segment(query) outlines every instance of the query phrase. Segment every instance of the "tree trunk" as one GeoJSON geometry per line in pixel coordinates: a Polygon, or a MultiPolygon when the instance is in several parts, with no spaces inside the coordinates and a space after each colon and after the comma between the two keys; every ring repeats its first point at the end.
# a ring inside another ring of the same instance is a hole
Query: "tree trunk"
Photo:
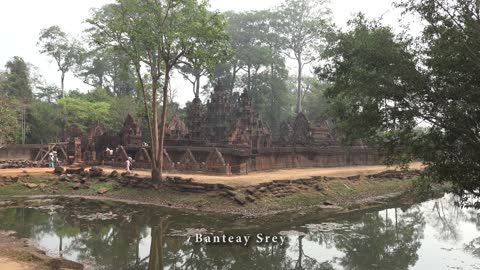
{"type": "Polygon", "coordinates": [[[152,167],[151,175],[153,184],[154,182],[154,184],[155,189],[156,188],[157,190],[161,181],[162,174],[159,168],[157,167],[153,168],[152,167]]]}
{"type": "MultiPolygon", "coordinates": [[[[159,132],[158,127],[158,101],[157,97],[158,89],[158,77],[152,84],[152,88],[153,96],[152,101],[153,121],[153,131],[151,132],[153,136],[151,148],[152,148],[152,169],[151,173],[154,186],[158,189],[158,186],[161,181],[161,164],[158,158],[160,143],[159,132]]],[[[152,77],[155,78],[153,74],[152,73],[152,77]]]]}
{"type": "Polygon", "coordinates": [[[115,65],[114,64],[113,71],[112,79],[113,85],[113,89],[112,91],[118,96],[122,95],[119,93],[118,93],[117,76],[117,69],[115,65]]]}
{"type": "Polygon", "coordinates": [[[237,66],[235,63],[233,66],[232,75],[232,79],[231,83],[230,94],[232,94],[235,86],[235,83],[237,71],[237,66]]]}
{"type": "Polygon", "coordinates": [[[136,73],[139,81],[143,99],[143,102],[149,128],[151,149],[151,168],[152,166],[151,175],[153,184],[161,182],[160,173],[157,167],[158,163],[156,159],[156,155],[158,147],[158,104],[157,100],[158,84],[158,77],[153,72],[151,75],[153,79],[152,88],[152,105],[153,119],[150,117],[145,88],[145,85],[141,75],[140,66],[139,61],[134,63],[136,73]]]}
{"type": "Polygon", "coordinates": [[[196,85],[195,98],[199,98],[200,88],[200,78],[201,78],[200,74],[196,74],[196,85]]]}
{"type": "Polygon", "coordinates": [[[63,257],[63,237],[61,234],[59,237],[59,256],[62,257],[63,257]]]}
{"type": "Polygon", "coordinates": [[[303,250],[303,241],[304,236],[299,236],[298,239],[299,245],[298,250],[299,254],[298,259],[296,263],[295,269],[303,269],[302,264],[304,251],[303,250]]]}
{"type": "Polygon", "coordinates": [[[196,98],[196,82],[193,82],[192,85],[192,92],[196,98]]]}
{"type": "Polygon", "coordinates": [[[271,72],[270,77],[271,75],[270,84],[271,89],[270,106],[270,113],[271,129],[275,132],[277,131],[276,126],[277,126],[277,122],[276,120],[279,115],[277,114],[279,113],[274,112],[275,104],[275,88],[274,81],[275,77],[274,70],[274,64],[271,64],[271,72]]]}
{"type": "Polygon", "coordinates": [[[22,105],[22,144],[25,144],[26,132],[26,105],[24,102],[22,105]]]}
{"type": "Polygon", "coordinates": [[[65,72],[62,71],[61,76],[61,97],[63,98],[65,97],[64,92],[64,86],[65,72]]]}
{"type": "Polygon", "coordinates": [[[104,88],[104,81],[103,76],[105,75],[101,74],[99,77],[99,84],[100,88],[104,88]]]}
{"type": "Polygon", "coordinates": [[[247,91],[250,92],[251,86],[251,67],[252,66],[248,65],[247,70],[247,91]]]}
{"type": "Polygon", "coordinates": [[[163,89],[163,98],[161,119],[159,135],[159,147],[157,155],[158,164],[157,164],[159,172],[158,173],[158,182],[153,182],[157,184],[159,184],[162,178],[163,168],[163,157],[164,143],[165,125],[167,114],[167,109],[168,103],[167,105],[168,97],[168,88],[170,77],[170,68],[166,68],[163,89]]]}
{"type": "Polygon", "coordinates": [[[148,270],[155,270],[164,269],[164,249],[165,241],[164,234],[168,227],[168,223],[166,226],[163,219],[159,221],[155,218],[152,225],[151,232],[151,237],[150,254],[148,266],[148,270]]]}
{"type": "Polygon", "coordinates": [[[302,76],[302,69],[303,69],[302,65],[302,61],[300,57],[297,58],[298,64],[297,85],[297,96],[296,113],[298,113],[302,112],[302,92],[301,88],[302,76]]]}

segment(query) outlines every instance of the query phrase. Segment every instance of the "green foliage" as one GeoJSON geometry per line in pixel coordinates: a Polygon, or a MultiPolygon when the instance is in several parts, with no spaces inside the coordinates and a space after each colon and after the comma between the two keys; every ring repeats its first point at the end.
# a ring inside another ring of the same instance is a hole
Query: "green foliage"
{"type": "Polygon", "coordinates": [[[328,113],[335,118],[337,129],[346,143],[351,143],[358,139],[366,139],[381,144],[388,137],[393,140],[405,134],[409,134],[414,130],[416,113],[412,113],[409,109],[414,101],[409,98],[416,92],[423,82],[423,77],[417,69],[414,57],[407,49],[410,44],[408,40],[398,40],[389,28],[381,25],[377,22],[368,21],[361,14],[349,22],[350,29],[346,32],[340,32],[332,36],[323,55],[328,62],[325,66],[318,70],[320,77],[332,85],[326,89],[325,95],[329,100],[328,113]]]}
{"type": "Polygon", "coordinates": [[[420,200],[425,199],[431,198],[434,193],[432,186],[432,181],[430,178],[426,177],[420,177],[413,180],[409,189],[409,193],[413,195],[420,200]]]}
{"type": "Polygon", "coordinates": [[[459,195],[473,194],[479,196],[480,180],[480,138],[479,134],[480,104],[479,87],[480,31],[478,27],[480,14],[478,1],[468,0],[447,1],[427,0],[405,0],[398,4],[405,12],[415,14],[424,20],[425,27],[417,44],[400,36],[395,36],[390,29],[375,22],[369,22],[360,15],[350,23],[351,29],[343,33],[337,33],[331,41],[324,55],[329,64],[319,70],[322,77],[334,84],[326,93],[332,104],[331,111],[338,121],[338,127],[345,133],[345,139],[365,138],[373,141],[387,149],[387,162],[398,161],[407,162],[413,159],[422,160],[427,166],[426,173],[430,178],[450,182],[459,195]]]}
{"type": "Polygon", "coordinates": [[[315,79],[315,78],[310,77],[308,78],[304,78],[305,86],[304,85],[305,92],[303,100],[304,113],[306,114],[307,118],[313,121],[328,118],[328,113],[327,113],[329,105],[325,96],[324,95],[326,89],[329,85],[321,81],[315,79]]]}
{"type": "Polygon", "coordinates": [[[302,103],[305,91],[302,86],[303,82],[303,70],[306,65],[314,63],[318,60],[323,47],[325,38],[330,30],[330,15],[329,0],[286,0],[280,7],[277,14],[278,17],[275,26],[279,35],[284,41],[284,45],[282,48],[287,54],[289,58],[295,60],[297,65],[296,106],[296,112],[303,112],[302,103]]]}
{"type": "Polygon", "coordinates": [[[29,124],[30,130],[27,135],[27,141],[33,143],[43,143],[56,141],[56,137],[65,126],[74,125],[78,126],[81,130],[85,131],[94,124],[98,122],[104,125],[110,134],[117,134],[119,133],[126,115],[130,113],[137,115],[139,104],[134,97],[122,96],[117,97],[111,94],[106,90],[102,88],[97,88],[87,93],[82,93],[72,90],[66,98],[61,98],[55,103],[50,103],[39,100],[34,101],[30,107],[29,114],[29,124]]]}
{"type": "Polygon", "coordinates": [[[77,126],[83,131],[87,130],[89,126],[96,122],[106,123],[111,121],[109,111],[111,105],[106,102],[91,102],[83,98],[69,97],[61,98],[58,102],[58,104],[62,111],[65,113],[64,118],[66,122],[65,126],[72,125],[72,124],[77,126]]]}
{"type": "Polygon", "coordinates": [[[13,143],[17,142],[19,140],[21,131],[21,124],[18,120],[18,113],[16,110],[17,104],[4,96],[0,95],[0,146],[4,144],[13,143]]]}
{"type": "Polygon", "coordinates": [[[84,98],[91,102],[105,102],[109,103],[113,101],[114,100],[114,96],[108,92],[108,91],[103,88],[96,88],[91,91],[90,91],[86,94],[82,95],[84,98]]]}
{"type": "Polygon", "coordinates": [[[276,27],[278,13],[270,11],[254,11],[250,12],[238,13],[229,12],[225,14],[227,18],[227,32],[230,38],[230,43],[233,50],[233,55],[227,62],[218,64],[215,69],[215,80],[221,83],[231,92],[243,89],[247,91],[252,95],[255,107],[263,119],[267,121],[274,133],[278,132],[280,123],[290,116],[290,107],[292,102],[287,84],[288,74],[285,63],[285,58],[281,53],[285,40],[280,37],[276,27]]]}
{"type": "Polygon", "coordinates": [[[62,31],[59,26],[53,26],[41,30],[38,43],[37,44],[40,48],[40,53],[45,54],[53,58],[57,65],[58,69],[61,73],[61,93],[64,97],[64,80],[65,74],[77,63],[82,50],[80,46],[77,41],[70,39],[66,33],[62,31]]]}
{"type": "Polygon", "coordinates": [[[225,26],[225,19],[219,14],[210,12],[205,9],[200,9],[199,21],[194,26],[193,32],[200,32],[205,31],[205,25],[211,25],[207,29],[209,30],[202,33],[203,37],[197,40],[197,42],[190,44],[188,56],[185,61],[182,61],[179,70],[184,76],[185,79],[189,80],[192,83],[194,96],[199,98],[201,81],[200,81],[201,77],[207,75],[211,78],[216,64],[226,61],[232,54],[228,37],[224,30],[225,26]],[[193,80],[189,77],[193,75],[193,80]],[[217,42],[211,42],[215,40],[217,42]]]}
{"type": "MultiPolygon", "coordinates": [[[[123,123],[128,113],[132,114],[139,122],[143,119],[141,118],[143,109],[141,104],[139,100],[128,96],[121,96],[113,98],[110,102],[110,108],[108,112],[108,122],[104,124],[106,124],[106,126],[111,133],[112,134],[119,134],[122,127],[123,127],[123,123]]],[[[148,123],[141,123],[142,128],[144,128],[142,134],[147,135],[148,133],[148,123]]],[[[148,137],[144,136],[144,140],[148,141],[148,137]]]]}
{"type": "Polygon", "coordinates": [[[59,133],[61,129],[61,122],[62,112],[59,108],[58,105],[46,102],[39,101],[37,100],[32,103],[29,110],[29,130],[27,134],[27,142],[32,143],[48,143],[55,142],[59,133]]]}
{"type": "Polygon", "coordinates": [[[419,52],[423,55],[421,65],[426,67],[424,72],[428,80],[428,87],[418,90],[419,100],[415,106],[422,112],[421,119],[431,125],[423,139],[424,145],[421,157],[429,166],[429,171],[432,176],[453,183],[456,190],[462,195],[470,193],[480,197],[480,158],[478,154],[480,150],[479,122],[480,116],[480,61],[480,30],[478,26],[480,22],[480,5],[478,1],[472,0],[438,1],[427,0],[423,1],[412,0],[399,2],[399,6],[423,19],[426,25],[423,31],[419,52]]]}
{"type": "Polygon", "coordinates": [[[49,103],[52,104],[57,100],[61,91],[57,86],[53,85],[48,85],[44,86],[37,87],[38,91],[39,90],[35,95],[38,99],[49,103]]]}
{"type": "Polygon", "coordinates": [[[29,68],[27,64],[21,57],[15,56],[9,61],[5,64],[6,70],[5,77],[0,83],[0,92],[10,97],[22,100],[22,101],[27,102],[32,99],[32,89],[30,77],[30,72],[29,68]]]}
{"type": "Polygon", "coordinates": [[[76,68],[75,72],[77,77],[81,78],[83,82],[94,87],[107,89],[107,91],[118,96],[133,95],[135,94],[135,71],[128,58],[125,54],[118,50],[99,48],[94,49],[83,53],[76,68]]]}
{"type": "Polygon", "coordinates": [[[102,46],[122,51],[134,65],[141,96],[150,133],[152,152],[152,178],[155,183],[160,182],[162,172],[164,129],[167,116],[167,109],[169,101],[169,88],[171,72],[179,67],[180,63],[191,63],[195,62],[197,67],[205,67],[209,70],[215,59],[211,60],[213,50],[217,49],[220,52],[226,43],[227,37],[224,32],[224,23],[221,15],[207,11],[207,2],[199,3],[195,0],[182,0],[178,1],[170,0],[151,1],[129,0],[117,0],[116,2],[95,11],[93,15],[88,21],[92,26],[90,30],[92,40],[102,46]],[[162,98],[161,115],[158,122],[159,98],[162,98]],[[161,87],[161,94],[157,93],[161,87]]]}

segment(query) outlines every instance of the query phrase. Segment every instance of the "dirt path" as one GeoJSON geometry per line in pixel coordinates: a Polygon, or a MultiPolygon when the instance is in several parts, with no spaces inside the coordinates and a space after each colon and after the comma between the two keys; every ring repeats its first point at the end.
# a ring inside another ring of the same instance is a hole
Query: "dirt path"
{"type": "Polygon", "coordinates": [[[7,258],[0,257],[0,269],[11,270],[31,270],[35,269],[35,265],[33,265],[29,263],[17,261],[7,258]]]}
{"type": "Polygon", "coordinates": [[[50,172],[54,171],[53,170],[52,168],[20,168],[16,169],[1,169],[0,172],[0,176],[7,175],[18,175],[23,173],[24,170],[30,174],[40,174],[50,172]]]}
{"type": "MultiPolygon", "coordinates": [[[[394,167],[389,167],[382,165],[372,165],[370,166],[353,166],[341,167],[319,168],[310,168],[286,169],[271,171],[252,172],[247,175],[235,175],[231,176],[204,174],[205,173],[183,173],[179,172],[171,173],[165,173],[165,176],[179,176],[183,178],[193,178],[194,181],[206,183],[221,183],[236,186],[246,186],[276,180],[307,178],[313,176],[345,177],[357,175],[366,175],[378,173],[387,170],[394,170],[398,168],[394,167]]],[[[51,172],[53,169],[45,168],[23,168],[21,169],[6,169],[0,170],[0,176],[5,175],[17,175],[22,174],[24,170],[30,174],[39,174],[51,172]]],[[[146,170],[136,170],[133,172],[143,176],[150,176],[150,171],[146,170]]],[[[114,170],[122,171],[124,169],[107,167],[102,167],[105,172],[109,173],[114,170]]],[[[410,165],[410,169],[422,169],[422,164],[418,162],[410,165]]]]}

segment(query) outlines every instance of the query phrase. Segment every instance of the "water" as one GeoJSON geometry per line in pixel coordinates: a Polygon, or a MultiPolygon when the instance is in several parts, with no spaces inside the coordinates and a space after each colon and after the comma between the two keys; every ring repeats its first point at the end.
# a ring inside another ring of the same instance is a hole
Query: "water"
{"type": "Polygon", "coordinates": [[[431,200],[410,207],[375,210],[341,216],[331,217],[324,214],[324,210],[306,214],[284,215],[259,219],[249,219],[233,216],[205,214],[192,211],[182,211],[142,205],[128,205],[120,203],[92,201],[79,199],[21,200],[0,203],[0,230],[15,230],[19,237],[29,238],[38,246],[53,256],[61,256],[86,264],[87,269],[289,269],[356,269],[360,270],[417,269],[480,269],[480,212],[472,209],[461,209],[454,206],[455,196],[446,195],[442,198],[431,200]],[[287,235],[285,244],[257,244],[252,239],[247,246],[240,244],[195,244],[189,237],[197,233],[220,235],[255,235],[259,233],[272,236],[287,235]]]}

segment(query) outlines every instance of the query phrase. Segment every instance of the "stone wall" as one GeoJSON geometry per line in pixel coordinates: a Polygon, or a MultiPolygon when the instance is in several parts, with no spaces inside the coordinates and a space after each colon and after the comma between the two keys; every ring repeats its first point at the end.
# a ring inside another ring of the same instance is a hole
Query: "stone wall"
{"type": "Polygon", "coordinates": [[[376,149],[368,148],[356,148],[350,149],[338,147],[330,147],[314,149],[303,147],[282,147],[276,148],[266,149],[252,158],[248,165],[248,170],[253,171],[258,171],[275,169],[294,168],[323,167],[351,166],[360,165],[369,165],[380,164],[383,158],[376,149]]]}
{"type": "Polygon", "coordinates": [[[38,147],[35,145],[8,145],[1,148],[0,149],[0,161],[13,160],[32,160],[34,157],[34,153],[35,155],[38,151],[38,147]]]}
{"type": "MultiPolygon", "coordinates": [[[[240,149],[216,147],[196,147],[174,146],[167,146],[166,149],[169,158],[165,160],[171,160],[172,166],[163,167],[168,171],[175,171],[196,172],[200,171],[225,175],[234,174],[247,174],[252,171],[259,171],[279,169],[298,168],[333,167],[365,165],[372,165],[381,164],[383,158],[380,153],[376,149],[361,147],[345,148],[336,146],[328,147],[274,147],[261,149],[257,154],[249,154],[247,151],[240,149]]],[[[150,163],[140,159],[138,151],[142,149],[127,148],[126,150],[137,160],[134,164],[134,168],[142,168],[146,169],[150,168],[150,163]]],[[[126,153],[125,157],[114,161],[113,167],[125,167],[126,153]]],[[[112,165],[112,162],[104,162],[103,165],[112,165]]],[[[120,155],[118,151],[116,155],[120,155]]],[[[150,151],[145,149],[143,151],[150,151]]]]}

